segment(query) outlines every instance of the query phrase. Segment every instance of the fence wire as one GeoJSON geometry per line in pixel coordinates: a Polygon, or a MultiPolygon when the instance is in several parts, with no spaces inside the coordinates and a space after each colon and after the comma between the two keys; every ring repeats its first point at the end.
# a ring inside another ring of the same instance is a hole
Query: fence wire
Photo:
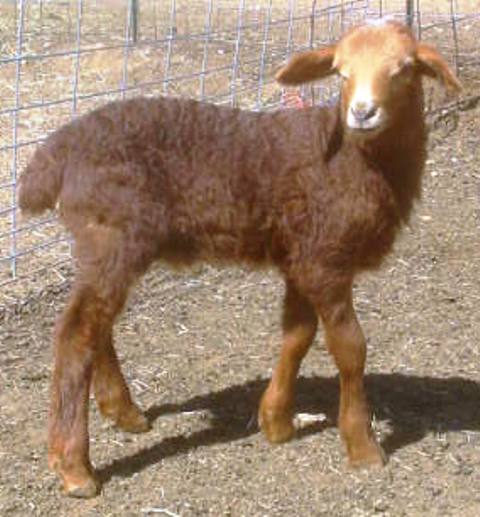
{"type": "Polygon", "coordinates": [[[201,100],[259,110],[271,109],[297,102],[329,102],[335,98],[335,80],[301,90],[292,97],[273,84],[274,70],[293,52],[322,45],[334,40],[348,27],[365,19],[388,15],[411,23],[419,37],[437,44],[467,84],[467,95],[478,91],[480,60],[480,14],[473,1],[414,1],[267,0],[259,1],[237,0],[66,0],[62,1],[34,0],[0,1],[0,192],[0,305],[15,302],[43,288],[62,282],[71,259],[69,241],[52,214],[33,220],[22,220],[16,208],[17,177],[35,148],[50,132],[69,120],[110,100],[138,95],[171,95],[193,97],[201,100]]]}

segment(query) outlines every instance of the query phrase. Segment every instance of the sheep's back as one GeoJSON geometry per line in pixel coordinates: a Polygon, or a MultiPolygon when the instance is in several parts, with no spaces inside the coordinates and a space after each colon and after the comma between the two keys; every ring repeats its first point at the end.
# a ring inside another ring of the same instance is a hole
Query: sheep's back
{"type": "Polygon", "coordinates": [[[275,121],[278,115],[244,111],[181,99],[163,98],[139,98],[107,105],[73,122],[70,132],[69,156],[60,202],[65,221],[72,231],[92,218],[106,225],[130,227],[134,224],[144,234],[164,242],[164,249],[181,248],[182,255],[203,255],[209,259],[216,256],[222,259],[264,261],[272,254],[272,222],[275,179],[286,167],[294,170],[298,160],[303,161],[302,153],[288,151],[291,144],[285,136],[291,129],[289,124],[275,121]]]}

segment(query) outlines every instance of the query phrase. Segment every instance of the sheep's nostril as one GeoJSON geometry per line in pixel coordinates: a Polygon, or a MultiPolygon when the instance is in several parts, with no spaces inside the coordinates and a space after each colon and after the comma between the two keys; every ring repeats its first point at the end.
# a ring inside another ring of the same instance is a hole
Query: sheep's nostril
{"type": "Polygon", "coordinates": [[[351,112],[355,119],[361,122],[367,121],[367,120],[372,118],[376,113],[378,108],[374,105],[365,105],[356,105],[351,107],[351,112]]]}

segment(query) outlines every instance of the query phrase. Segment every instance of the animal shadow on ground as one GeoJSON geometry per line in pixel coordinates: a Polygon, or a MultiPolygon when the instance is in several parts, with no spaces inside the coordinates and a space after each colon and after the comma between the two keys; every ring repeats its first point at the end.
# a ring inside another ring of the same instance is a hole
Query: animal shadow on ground
{"type": "MultiPolygon", "coordinates": [[[[421,440],[428,432],[469,431],[480,431],[480,383],[458,377],[442,378],[422,377],[399,374],[374,374],[366,376],[367,389],[376,420],[389,420],[391,432],[382,441],[383,448],[389,454],[407,445],[421,440]]],[[[99,470],[98,474],[103,484],[115,476],[128,477],[170,456],[184,453],[197,447],[234,441],[248,436],[258,431],[256,425],[249,425],[261,395],[268,382],[264,380],[254,380],[241,385],[235,385],[220,391],[195,397],[182,403],[153,406],[145,413],[151,422],[167,414],[205,410],[211,413],[211,426],[187,436],[176,436],[167,438],[130,456],[115,460],[99,470]]],[[[299,379],[298,383],[296,407],[297,412],[317,413],[322,412],[327,416],[326,420],[308,425],[297,432],[297,439],[336,425],[339,387],[337,378],[312,377],[299,379]]]]}

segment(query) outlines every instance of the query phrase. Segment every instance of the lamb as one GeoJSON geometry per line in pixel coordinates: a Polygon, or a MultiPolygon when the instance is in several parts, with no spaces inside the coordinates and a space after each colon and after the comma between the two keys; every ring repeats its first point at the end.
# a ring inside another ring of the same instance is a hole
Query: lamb
{"type": "Polygon", "coordinates": [[[89,458],[88,401],[91,384],[101,413],[127,432],[146,432],[150,424],[133,401],[125,381],[113,346],[112,327],[125,302],[131,285],[158,259],[174,266],[185,266],[198,261],[275,267],[284,277],[286,286],[283,313],[283,342],[280,359],[259,405],[259,423],[269,442],[284,442],[294,436],[293,411],[295,382],[300,365],[315,336],[319,317],[324,325],[327,346],[340,372],[339,428],[351,466],[382,465],[386,458],[374,436],[364,386],[365,340],[353,307],[352,282],[358,273],[377,268],[391,249],[398,231],[409,219],[414,201],[419,198],[426,151],[427,132],[424,117],[422,75],[437,79],[448,91],[457,92],[461,86],[435,48],[416,41],[410,30],[395,21],[362,25],[347,32],[337,44],[297,55],[276,74],[279,84],[295,85],[337,74],[343,77],[340,102],[335,106],[257,113],[175,98],[139,98],[111,103],[73,121],[53,133],[35,153],[20,180],[19,207],[32,215],[58,206],[61,219],[74,238],[78,270],[67,307],[57,323],[49,425],[49,467],[59,474],[68,496],[92,497],[100,490],[89,458]]]}

